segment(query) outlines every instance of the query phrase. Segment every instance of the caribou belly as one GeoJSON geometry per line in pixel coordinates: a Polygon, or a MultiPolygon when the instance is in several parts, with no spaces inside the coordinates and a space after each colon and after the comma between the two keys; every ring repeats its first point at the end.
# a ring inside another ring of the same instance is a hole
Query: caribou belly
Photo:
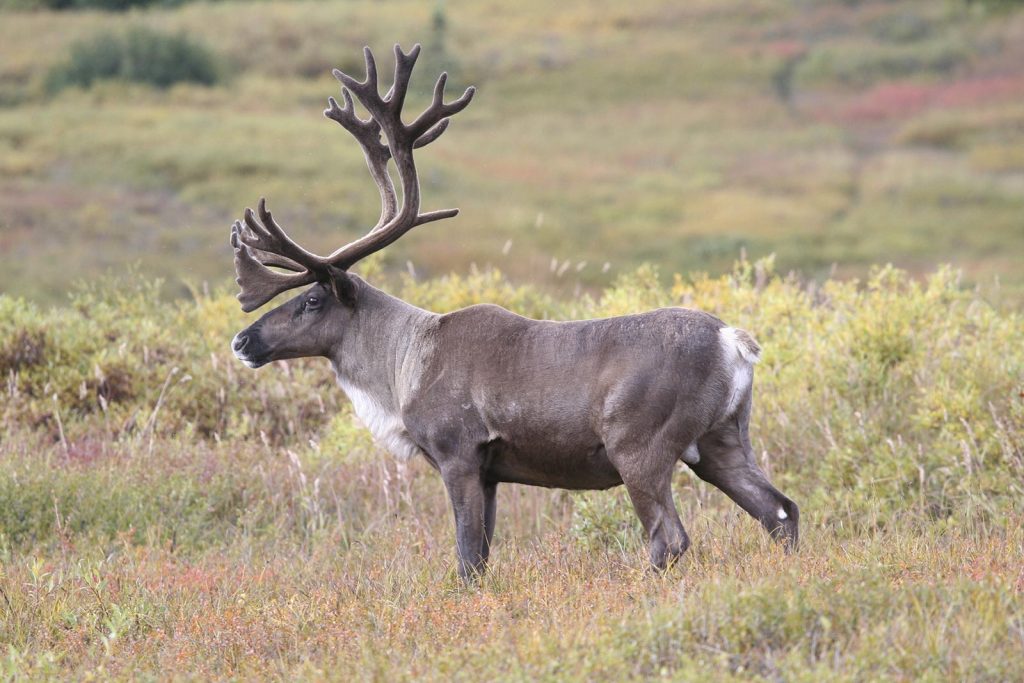
{"type": "Polygon", "coordinates": [[[598,445],[586,452],[563,452],[515,448],[509,443],[499,440],[488,445],[488,456],[486,460],[485,477],[488,481],[515,483],[545,487],[584,490],[609,488],[623,483],[621,478],[609,460],[604,445],[598,445]]]}

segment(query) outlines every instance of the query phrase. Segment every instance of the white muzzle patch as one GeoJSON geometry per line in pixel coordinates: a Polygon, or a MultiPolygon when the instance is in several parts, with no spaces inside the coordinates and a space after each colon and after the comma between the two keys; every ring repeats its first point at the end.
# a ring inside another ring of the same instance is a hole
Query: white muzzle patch
{"type": "Polygon", "coordinates": [[[236,358],[248,367],[254,369],[257,367],[255,363],[248,358],[244,353],[235,349],[235,345],[241,332],[233,337],[231,344],[232,351],[236,358]]]}

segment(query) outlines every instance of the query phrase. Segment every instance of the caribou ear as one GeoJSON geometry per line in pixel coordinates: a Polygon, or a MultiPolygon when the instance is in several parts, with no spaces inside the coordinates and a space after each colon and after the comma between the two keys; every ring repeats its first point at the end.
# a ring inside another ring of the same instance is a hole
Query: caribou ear
{"type": "Polygon", "coordinates": [[[356,284],[353,278],[345,271],[333,266],[329,266],[326,281],[322,283],[329,289],[338,301],[348,306],[354,306],[356,297],[356,284]]]}

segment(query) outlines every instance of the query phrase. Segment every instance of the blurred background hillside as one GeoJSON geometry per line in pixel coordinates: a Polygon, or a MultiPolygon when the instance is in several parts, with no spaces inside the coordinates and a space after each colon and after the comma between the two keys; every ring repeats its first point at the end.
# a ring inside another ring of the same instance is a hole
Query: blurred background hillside
{"type": "Polygon", "coordinates": [[[426,209],[461,206],[459,219],[419,229],[385,252],[384,268],[433,275],[485,264],[559,292],[602,285],[647,260],[664,273],[727,272],[743,250],[752,258],[777,253],[776,269],[812,277],[862,275],[871,263],[890,262],[920,274],[945,261],[962,268],[969,283],[1001,288],[1019,302],[1024,283],[1024,3],[953,0],[895,1],[760,0],[496,2],[133,2],[129,0],[0,0],[0,291],[58,303],[72,282],[138,263],[144,275],[166,277],[168,295],[184,293],[188,284],[230,282],[229,224],[262,195],[297,240],[325,251],[364,232],[377,219],[377,197],[355,142],[321,113],[328,95],[337,95],[332,66],[361,75],[361,46],[369,44],[389,71],[392,43],[425,45],[408,111],[422,106],[438,70],[452,72],[451,96],[470,83],[481,91],[443,140],[419,153],[426,209]]]}

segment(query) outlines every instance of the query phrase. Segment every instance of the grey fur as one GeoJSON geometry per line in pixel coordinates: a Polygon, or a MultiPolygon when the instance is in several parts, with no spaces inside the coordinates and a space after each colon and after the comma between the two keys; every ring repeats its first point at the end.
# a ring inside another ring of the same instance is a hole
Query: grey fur
{"type": "Polygon", "coordinates": [[[401,118],[402,106],[419,45],[406,54],[396,45],[394,86],[381,98],[373,55],[365,49],[367,75],[362,82],[335,71],[342,85],[343,106],[332,98],[325,114],[356,136],[381,196],[381,217],[370,233],[322,258],[295,244],[275,221],[262,201],[231,228],[242,309],[252,311],[282,292],[317,282],[310,290],[271,311],[236,336],[231,345],[239,359],[254,368],[279,359],[321,356],[329,359],[356,412],[383,445],[398,457],[422,456],[441,473],[454,511],[460,575],[469,579],[485,569],[494,530],[497,484],[512,483],[572,489],[602,489],[624,484],[648,536],[651,562],[659,569],[686,550],[690,542],[675,509],[670,480],[679,459],[700,477],[718,487],[792,549],[798,538],[798,507],[773,487],[755,462],[748,434],[754,366],[761,349],[748,332],[727,326],[710,314],[679,308],[597,320],[558,322],[530,320],[493,305],[478,305],[443,315],[427,312],[377,290],[347,270],[358,260],[384,247],[418,225],[454,216],[458,209],[419,213],[420,193],[412,151],[439,138],[451,117],[470,104],[472,87],[453,103],[443,102],[445,75],[439,77],[431,106],[408,125],[401,118]],[[386,168],[394,160],[402,187],[401,207],[386,168]],[[353,94],[371,115],[364,121],[355,114],[353,94]]]}
{"type": "Polygon", "coordinates": [[[355,294],[349,304],[336,299],[320,284],[266,315],[234,339],[237,357],[255,368],[277,359],[311,356],[329,357],[340,382],[379,441],[398,457],[422,456],[442,474],[455,515],[460,574],[467,577],[482,571],[489,553],[494,521],[494,496],[498,483],[512,483],[572,489],[602,489],[624,484],[648,535],[651,562],[661,569],[690,544],[673,502],[670,479],[681,458],[700,477],[717,486],[791,548],[798,538],[798,507],[771,485],[756,463],[748,435],[752,386],[752,337],[705,313],[679,307],[599,320],[560,322],[530,320],[493,305],[478,305],[440,316],[412,306],[349,274],[355,294]]]}

